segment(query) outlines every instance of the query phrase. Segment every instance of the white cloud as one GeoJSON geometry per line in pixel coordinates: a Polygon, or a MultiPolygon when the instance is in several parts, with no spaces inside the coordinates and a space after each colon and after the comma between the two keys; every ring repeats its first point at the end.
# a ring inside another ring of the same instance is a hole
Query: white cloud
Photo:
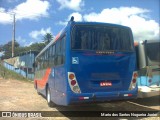
{"type": "Polygon", "coordinates": [[[74,18],[74,21],[82,21],[82,19],[83,19],[81,14],[77,12],[75,12],[69,15],[67,20],[69,21],[73,15],[74,18]]]}
{"type": "Polygon", "coordinates": [[[5,9],[4,8],[0,8],[0,23],[5,24],[11,23],[12,22],[12,18],[13,18],[11,14],[6,13],[5,9]]]}
{"type": "Polygon", "coordinates": [[[7,10],[3,9],[5,8],[0,8],[0,23],[11,23],[11,20],[9,22],[9,18],[10,19],[12,19],[11,15],[5,12],[14,13],[16,14],[16,20],[28,19],[32,20],[36,20],[41,17],[47,17],[48,15],[47,9],[48,10],[50,6],[50,5],[48,1],[44,0],[43,1],[39,0],[28,0],[24,2],[23,2],[15,7],[15,8],[7,10]]]}
{"type": "Polygon", "coordinates": [[[48,12],[47,11],[49,8],[49,3],[48,1],[34,0],[35,1],[31,0],[27,0],[26,2],[19,4],[21,5],[15,6],[17,7],[13,10],[17,15],[17,19],[25,19],[23,18],[32,19],[36,19],[42,16],[48,16],[48,12]]]}
{"type": "Polygon", "coordinates": [[[84,6],[84,1],[82,0],[56,0],[60,5],[60,9],[59,7],[60,10],[66,8],[77,11],[80,11],[82,6],[84,6]]]}
{"type": "Polygon", "coordinates": [[[49,27],[45,29],[43,28],[42,28],[39,30],[35,30],[30,32],[29,35],[31,38],[32,39],[27,39],[27,40],[23,38],[20,36],[17,37],[16,40],[21,46],[29,46],[36,42],[42,42],[43,40],[43,36],[47,33],[52,33],[51,30],[51,28],[49,27]]]}
{"type": "Polygon", "coordinates": [[[126,19],[129,19],[130,16],[135,15],[143,14],[144,13],[149,12],[148,10],[134,7],[128,8],[130,7],[121,7],[119,8],[104,9],[99,13],[95,13],[93,12],[87,15],[84,15],[84,20],[89,21],[105,22],[114,23],[121,24],[122,22],[126,22],[126,19]]]}
{"type": "Polygon", "coordinates": [[[26,42],[27,43],[26,39],[24,39],[20,36],[19,35],[16,39],[16,40],[20,45],[21,46],[25,46],[26,42]]]}
{"type": "Polygon", "coordinates": [[[61,25],[66,25],[73,15],[74,18],[74,21],[80,22],[83,21],[83,18],[81,14],[77,12],[73,12],[75,13],[70,14],[66,20],[64,21],[59,21],[58,24],[61,25]]]}
{"type": "Polygon", "coordinates": [[[118,24],[126,26],[128,26],[132,29],[134,38],[134,40],[138,41],[148,39],[160,39],[159,37],[160,29],[159,25],[156,21],[151,19],[149,15],[152,12],[149,10],[136,7],[121,7],[119,8],[114,8],[108,9],[110,8],[104,9],[99,13],[97,13],[93,12],[88,14],[82,15],[80,13],[76,12],[69,15],[65,21],[59,21],[58,25],[59,24],[62,25],[66,25],[72,15],[73,17],[74,15],[75,21],[81,21],[96,22],[101,22],[118,24]]]}
{"type": "MultiPolygon", "coordinates": [[[[46,29],[42,28],[40,29],[42,30],[36,30],[29,33],[29,36],[34,39],[39,40],[37,39],[42,39],[42,35],[43,36],[47,33],[52,33],[51,30],[51,28],[50,27],[46,29]]],[[[38,42],[38,41],[37,40],[37,42],[38,42]]]]}
{"type": "Polygon", "coordinates": [[[159,25],[155,20],[147,19],[145,19],[150,17],[147,17],[147,14],[151,13],[150,12],[149,10],[135,7],[121,7],[119,8],[103,9],[100,13],[96,13],[94,12],[87,14],[84,15],[83,18],[85,21],[100,22],[112,23],[119,24],[131,27],[132,31],[133,31],[134,39],[138,41],[140,40],[151,39],[158,39],[159,37],[159,25]]]}

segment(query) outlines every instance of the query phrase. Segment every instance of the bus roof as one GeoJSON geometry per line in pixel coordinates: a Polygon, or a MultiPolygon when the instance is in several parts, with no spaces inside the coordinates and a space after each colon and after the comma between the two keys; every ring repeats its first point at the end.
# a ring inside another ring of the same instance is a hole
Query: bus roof
{"type": "Polygon", "coordinates": [[[102,25],[115,27],[119,27],[130,28],[127,26],[125,26],[117,24],[110,23],[98,22],[72,22],[71,25],[73,24],[74,25],[102,25]]]}
{"type": "Polygon", "coordinates": [[[147,43],[151,43],[160,42],[160,40],[146,40],[147,43]]]}

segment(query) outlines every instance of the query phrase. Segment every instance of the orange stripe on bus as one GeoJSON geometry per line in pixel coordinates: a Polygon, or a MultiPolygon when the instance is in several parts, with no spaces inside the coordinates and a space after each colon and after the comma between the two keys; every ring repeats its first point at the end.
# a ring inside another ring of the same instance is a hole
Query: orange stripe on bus
{"type": "Polygon", "coordinates": [[[47,68],[45,74],[41,80],[37,80],[37,84],[39,88],[43,89],[46,85],[47,82],[49,78],[49,76],[51,72],[51,68],[47,68]]]}

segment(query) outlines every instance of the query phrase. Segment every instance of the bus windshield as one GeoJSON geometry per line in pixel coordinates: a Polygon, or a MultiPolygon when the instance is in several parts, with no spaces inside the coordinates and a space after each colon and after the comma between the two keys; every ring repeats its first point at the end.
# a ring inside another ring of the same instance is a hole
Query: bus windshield
{"type": "Polygon", "coordinates": [[[72,42],[71,44],[72,50],[85,50],[106,51],[110,50],[119,51],[133,51],[134,49],[133,45],[133,41],[132,34],[130,29],[119,27],[103,26],[91,25],[93,26],[85,25],[77,25],[73,28],[72,33],[72,42]]]}
{"type": "Polygon", "coordinates": [[[155,63],[160,64],[159,60],[160,62],[160,42],[155,42],[153,43],[147,43],[146,46],[146,50],[147,56],[149,59],[149,64],[152,65],[154,61],[155,62],[157,62],[155,63]]]}

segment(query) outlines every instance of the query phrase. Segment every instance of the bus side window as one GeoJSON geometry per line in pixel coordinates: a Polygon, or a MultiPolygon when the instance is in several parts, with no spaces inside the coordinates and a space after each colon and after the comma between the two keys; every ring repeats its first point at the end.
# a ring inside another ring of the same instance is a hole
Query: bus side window
{"type": "Polygon", "coordinates": [[[37,64],[36,62],[34,63],[38,65],[37,66],[37,68],[35,64],[35,68],[36,71],[40,70],[40,58],[37,59],[37,64]]]}
{"type": "Polygon", "coordinates": [[[49,52],[48,48],[45,53],[45,68],[49,67],[48,66],[49,56],[48,58],[49,52]]]}
{"type": "Polygon", "coordinates": [[[62,43],[63,45],[62,40],[59,40],[59,45],[58,58],[58,65],[61,65],[62,63],[62,43]]]}
{"type": "Polygon", "coordinates": [[[56,67],[58,64],[58,58],[59,46],[59,41],[57,41],[55,45],[55,56],[54,63],[56,67]]]}
{"type": "Polygon", "coordinates": [[[55,43],[52,48],[52,64],[50,65],[55,66],[55,43]]]}
{"type": "Polygon", "coordinates": [[[48,66],[51,67],[51,58],[52,50],[52,46],[49,47],[49,48],[48,61],[49,62],[48,66]]]}
{"type": "Polygon", "coordinates": [[[65,45],[66,37],[65,35],[62,39],[62,45],[61,43],[62,47],[62,64],[66,63],[65,62],[65,45]]]}
{"type": "Polygon", "coordinates": [[[43,69],[43,53],[40,57],[40,62],[41,60],[40,65],[40,69],[43,69]]]}
{"type": "Polygon", "coordinates": [[[47,68],[47,51],[45,51],[44,56],[44,69],[47,68]]]}
{"type": "Polygon", "coordinates": [[[143,69],[140,69],[138,74],[141,76],[147,76],[147,69],[145,68],[141,68],[143,69]]]}
{"type": "Polygon", "coordinates": [[[55,50],[54,54],[55,52],[54,58],[54,62],[55,66],[64,64],[65,60],[65,41],[66,37],[65,36],[63,37],[57,41],[57,44],[56,42],[54,49],[55,49],[54,52],[55,50]]]}

